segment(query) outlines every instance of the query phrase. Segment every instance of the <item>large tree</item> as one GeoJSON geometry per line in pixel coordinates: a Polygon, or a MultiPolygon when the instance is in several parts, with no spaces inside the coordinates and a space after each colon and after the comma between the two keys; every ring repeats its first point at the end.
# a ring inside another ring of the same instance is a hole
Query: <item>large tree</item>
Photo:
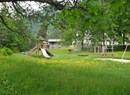
{"type": "Polygon", "coordinates": [[[86,9],[82,6],[78,6],[78,2],[80,2],[80,0],[0,0],[0,23],[1,23],[6,26],[9,30],[14,31],[16,31],[10,27],[8,22],[6,20],[5,16],[7,16],[13,19],[18,17],[20,16],[28,18],[32,17],[33,19],[34,17],[33,13],[34,14],[37,15],[35,14],[40,15],[36,13],[38,13],[34,8],[34,10],[30,7],[32,6],[28,4],[28,6],[23,6],[23,3],[26,3],[26,1],[33,1],[37,3],[39,5],[43,4],[43,6],[39,8],[43,8],[50,5],[54,6],[56,10],[62,10],[66,8],[66,5],[68,9],[69,9],[73,8],[78,7],[83,10],[84,10],[86,9]],[[7,12],[4,16],[1,12],[1,6],[2,8],[5,7],[7,12]],[[14,18],[14,14],[16,14],[15,16],[14,18]],[[13,12],[16,11],[15,13],[13,12]],[[32,16],[33,14],[33,18],[32,16]]]}
{"type": "MultiPolygon", "coordinates": [[[[129,16],[126,15],[128,14],[129,10],[129,0],[117,0],[119,1],[111,0],[70,0],[0,0],[1,4],[6,6],[5,7],[7,8],[7,10],[12,6],[13,7],[12,9],[16,11],[16,15],[14,16],[18,17],[20,16],[24,17],[24,16],[29,18],[34,16],[34,14],[40,15],[39,14],[39,13],[28,8],[29,7],[23,8],[21,6],[21,2],[29,1],[33,1],[38,2],[43,4],[42,8],[50,5],[54,6],[55,11],[58,10],[60,10],[59,15],[56,20],[58,21],[60,20],[59,26],[60,26],[65,29],[66,28],[65,25],[68,28],[72,27],[70,28],[80,31],[81,39],[82,43],[83,41],[83,39],[86,32],[86,30],[90,30],[91,34],[93,38],[91,40],[96,39],[96,41],[104,41],[105,37],[104,35],[107,34],[107,36],[113,35],[111,37],[116,33],[113,31],[117,31],[119,33],[121,32],[113,29],[120,29],[116,27],[119,26],[123,26],[123,33],[128,34],[129,28],[128,26],[126,30],[126,25],[122,24],[119,22],[121,18],[121,22],[125,21],[129,19],[129,16]],[[124,16],[119,14],[120,13],[115,14],[112,12],[119,12],[117,11],[113,11],[113,9],[121,10],[121,14],[127,13],[126,14],[124,18],[124,16]],[[128,10],[127,10],[128,12],[125,12],[124,10],[126,7],[122,4],[127,4],[128,10]],[[9,2],[9,4],[4,3],[6,2],[9,2]],[[120,7],[123,5],[125,7],[120,7]],[[10,7],[6,7],[7,6],[9,6],[10,6],[10,7]],[[118,19],[117,17],[118,15],[118,19]]],[[[5,15],[0,14],[0,18],[1,18],[0,22],[4,24],[8,29],[12,29],[8,23],[5,17],[4,17],[5,15]]],[[[11,17],[10,12],[11,11],[7,11],[9,13],[5,14],[10,17],[11,17]]],[[[121,31],[122,33],[122,30],[121,31]]]]}

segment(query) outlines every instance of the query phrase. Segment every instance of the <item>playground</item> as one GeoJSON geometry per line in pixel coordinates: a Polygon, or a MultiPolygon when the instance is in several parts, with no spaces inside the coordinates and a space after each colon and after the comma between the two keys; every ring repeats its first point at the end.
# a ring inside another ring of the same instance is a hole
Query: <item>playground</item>
{"type": "MultiPolygon", "coordinates": [[[[82,52],[84,53],[81,53],[77,54],[77,56],[84,57],[88,56],[89,59],[89,57],[91,58],[95,58],[97,60],[102,60],[115,61],[125,63],[130,63],[130,60],[126,59],[124,59],[124,57],[126,58],[125,56],[127,52],[128,47],[129,45],[127,44],[122,52],[122,55],[121,53],[117,56],[118,55],[114,55],[118,52],[115,53],[114,51],[115,49],[114,50],[114,45],[111,46],[111,48],[106,48],[108,47],[107,45],[100,47],[102,46],[97,46],[91,47],[91,51],[92,49],[93,47],[93,53],[92,51],[90,52],[89,50],[86,54],[83,50],[82,52]]],[[[42,44],[38,43],[37,45],[30,50],[24,53],[21,54],[25,54],[30,56],[39,57],[43,58],[43,57],[47,59],[49,59],[53,57],[54,55],[50,52],[46,49],[48,49],[46,44],[42,44]]],[[[76,50],[78,52],[76,48],[66,48],[66,49],[62,48],[56,48],[58,49],[51,49],[53,50],[60,51],[62,53],[62,49],[63,49],[63,51],[66,50],[65,55],[68,51],[68,54],[72,54],[69,56],[73,56],[71,55],[75,54],[76,50]]]]}
{"type": "Polygon", "coordinates": [[[130,95],[130,26],[130,0],[0,0],[0,95],[130,95]]]}
{"type": "MultiPolygon", "coordinates": [[[[60,49],[54,49],[48,50],[55,56],[49,59],[33,57],[30,56],[17,53],[12,55],[13,56],[1,56],[0,61],[0,90],[1,94],[8,94],[13,95],[17,94],[22,95],[44,95],[42,94],[49,95],[59,95],[63,94],[72,95],[94,95],[96,92],[96,95],[128,95],[130,92],[129,90],[130,86],[129,76],[130,68],[130,64],[128,63],[117,62],[113,61],[103,60],[98,60],[96,59],[100,57],[104,58],[104,56],[99,55],[95,53],[85,52],[72,51],[71,55],[68,52],[68,48],[64,49],[64,48],[60,49]],[[88,54],[88,56],[77,56],[80,54],[88,54]]],[[[116,58],[121,58],[121,56],[123,52],[114,52],[115,59],[116,58]]],[[[126,59],[130,59],[130,52],[126,52],[125,56],[123,57],[126,59]]],[[[105,58],[111,56],[109,55],[110,56],[105,56],[105,58]]]]}

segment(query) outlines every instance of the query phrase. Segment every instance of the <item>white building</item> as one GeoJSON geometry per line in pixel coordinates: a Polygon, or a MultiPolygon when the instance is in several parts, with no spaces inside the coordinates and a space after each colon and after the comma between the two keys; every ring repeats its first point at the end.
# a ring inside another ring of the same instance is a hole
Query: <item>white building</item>
{"type": "Polygon", "coordinates": [[[48,44],[50,49],[55,48],[60,48],[62,46],[60,45],[61,39],[48,39],[48,44]]]}

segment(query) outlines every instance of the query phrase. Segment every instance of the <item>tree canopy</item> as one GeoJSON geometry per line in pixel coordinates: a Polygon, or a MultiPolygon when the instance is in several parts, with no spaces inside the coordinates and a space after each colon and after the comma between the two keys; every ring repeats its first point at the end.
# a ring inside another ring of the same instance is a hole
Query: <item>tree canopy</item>
{"type": "Polygon", "coordinates": [[[0,0],[1,7],[0,10],[0,23],[10,30],[10,31],[18,33],[21,35],[27,33],[23,33],[23,31],[18,31],[16,22],[20,20],[20,21],[24,20],[25,26],[29,20],[37,20],[42,24],[40,32],[42,32],[43,28],[47,31],[47,29],[50,24],[54,26],[58,29],[62,31],[62,33],[61,33],[66,41],[66,42],[72,40],[70,41],[76,40],[80,41],[83,45],[86,35],[91,35],[90,40],[93,42],[91,43],[105,42],[105,39],[108,38],[113,40],[117,40],[119,42],[123,44],[125,44],[125,42],[129,42],[129,35],[130,27],[129,29],[130,22],[129,24],[130,16],[130,9],[129,4],[130,6],[130,1],[128,0],[117,0],[119,1],[111,0],[0,0]],[[35,1],[39,6],[39,10],[34,9],[25,1],[35,1]],[[25,4],[23,8],[23,3],[25,4]]]}

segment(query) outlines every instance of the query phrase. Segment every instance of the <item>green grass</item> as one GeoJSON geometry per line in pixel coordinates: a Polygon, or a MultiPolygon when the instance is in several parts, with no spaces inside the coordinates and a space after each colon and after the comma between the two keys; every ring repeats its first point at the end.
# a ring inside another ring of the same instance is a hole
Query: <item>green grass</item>
{"type": "MultiPolygon", "coordinates": [[[[118,62],[106,61],[101,61],[94,59],[101,56],[96,54],[84,52],[73,52],[72,54],[68,54],[66,49],[61,49],[55,50],[57,49],[53,50],[50,50],[54,55],[53,59],[35,58],[28,56],[19,54],[15,54],[11,56],[0,56],[0,95],[130,95],[130,73],[129,75],[130,69],[130,65],[129,63],[125,63],[123,64],[118,62]],[[79,54],[88,54],[89,56],[84,57],[76,56],[79,54]]],[[[119,54],[122,54],[122,52],[116,52],[115,55],[117,58],[121,58],[119,54]]],[[[125,57],[128,59],[130,54],[128,51],[125,57]]]]}

